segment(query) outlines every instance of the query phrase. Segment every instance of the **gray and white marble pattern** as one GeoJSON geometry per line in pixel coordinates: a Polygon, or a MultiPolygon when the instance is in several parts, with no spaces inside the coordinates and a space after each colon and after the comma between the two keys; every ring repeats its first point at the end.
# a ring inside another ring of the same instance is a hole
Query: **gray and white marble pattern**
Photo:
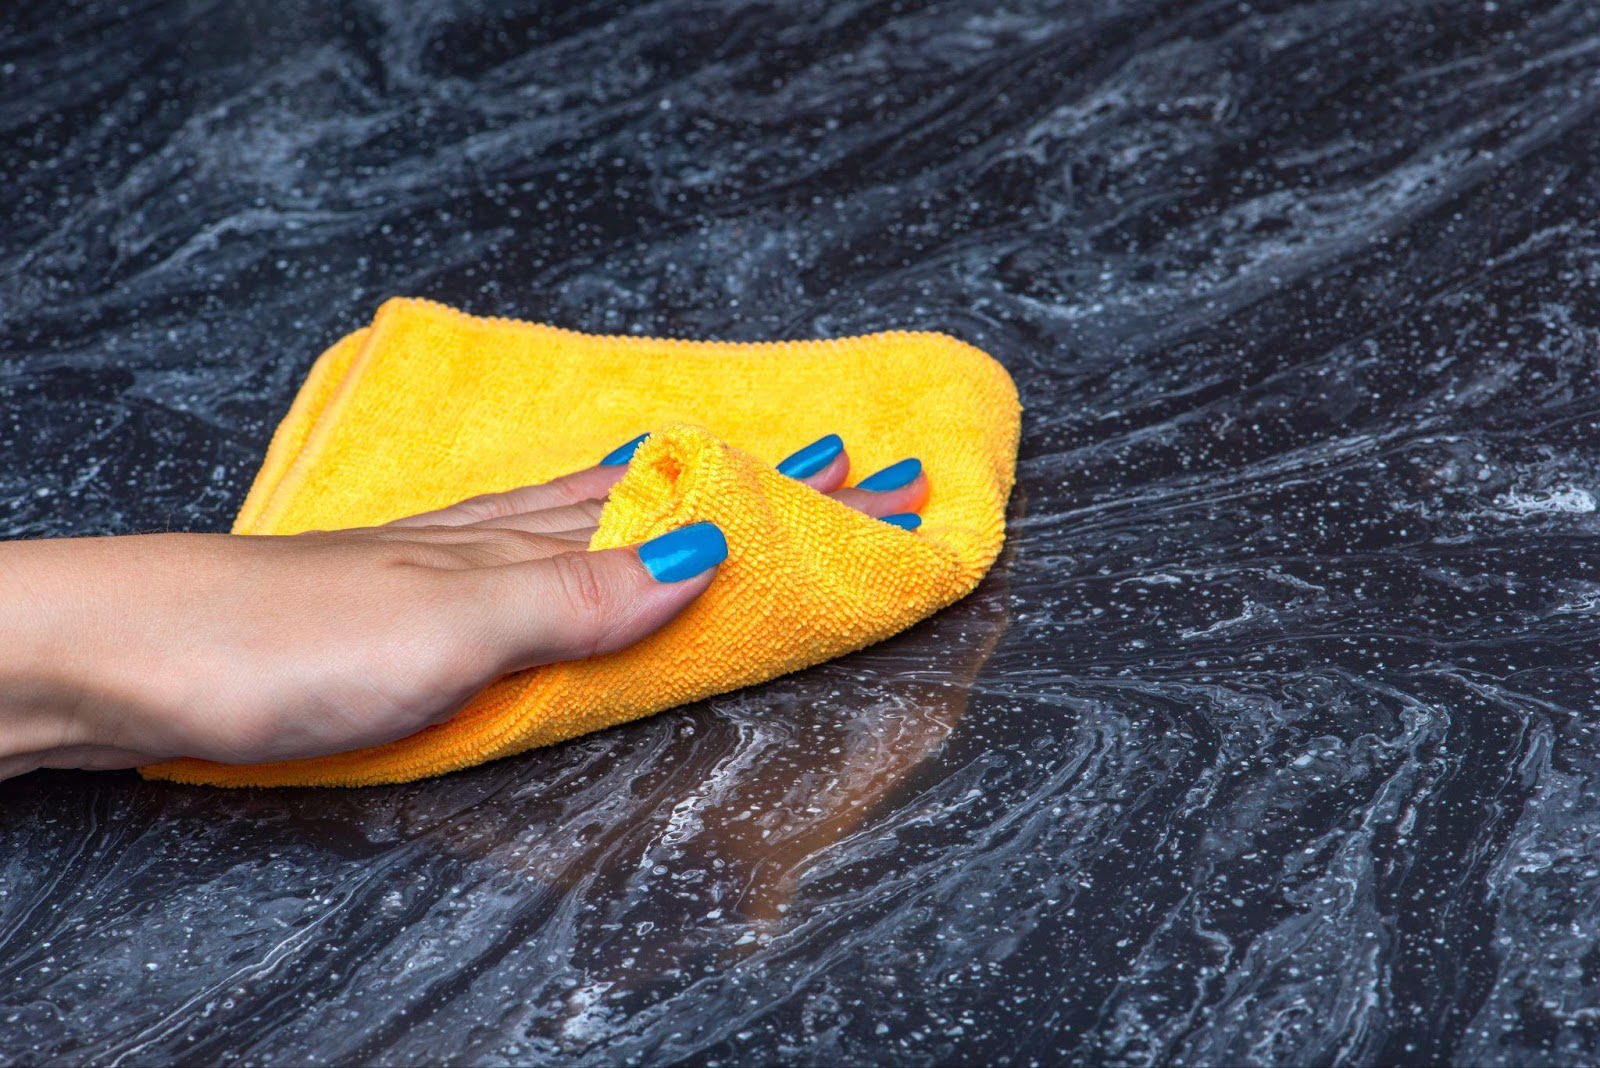
{"type": "Polygon", "coordinates": [[[428,782],[362,791],[205,791],[114,774],[38,773],[0,785],[0,1062],[15,1064],[849,1063],[946,1064],[1595,1063],[1600,1053],[1600,7],[1591,0],[664,0],[536,5],[456,0],[81,0],[0,10],[0,537],[226,528],[277,420],[318,351],[396,293],[593,331],[752,339],[936,327],[980,344],[1012,369],[1027,409],[1007,553],[974,597],[896,640],[821,668],[548,750],[428,782]]]}

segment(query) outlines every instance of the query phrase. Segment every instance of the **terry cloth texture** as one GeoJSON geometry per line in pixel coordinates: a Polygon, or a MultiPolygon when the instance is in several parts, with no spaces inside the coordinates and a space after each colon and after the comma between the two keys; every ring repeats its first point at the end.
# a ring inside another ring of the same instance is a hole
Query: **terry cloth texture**
{"type": "Polygon", "coordinates": [[[977,584],[1000,551],[1018,441],[1020,409],[1014,383],[1000,364],[976,348],[936,332],[889,332],[845,339],[751,344],[595,336],[520,321],[475,317],[424,299],[391,299],[369,325],[338,342],[318,360],[278,430],[233,529],[259,535],[370,525],[583,469],[634,436],[649,432],[603,511],[591,549],[626,546],[703,519],[721,526],[730,552],[711,588],[666,628],[623,652],[525,671],[498,680],[449,721],[392,743],[331,756],[249,766],[183,759],[143,768],[146,777],[222,786],[361,785],[409,781],[512,755],[807,667],[887,638],[964,596],[977,584]],[[856,477],[908,456],[920,457],[932,485],[920,531],[908,532],[858,513],[777,472],[773,465],[793,450],[830,432],[845,438],[856,477]]]}

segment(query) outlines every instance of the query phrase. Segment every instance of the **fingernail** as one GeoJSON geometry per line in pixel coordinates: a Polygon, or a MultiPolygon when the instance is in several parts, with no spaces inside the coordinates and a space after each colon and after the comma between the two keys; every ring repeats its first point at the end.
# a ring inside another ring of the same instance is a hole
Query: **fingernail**
{"type": "Polygon", "coordinates": [[[919,528],[922,523],[922,517],[915,513],[899,513],[881,517],[881,521],[908,531],[913,531],[919,528]]]}
{"type": "Polygon", "coordinates": [[[727,543],[720,529],[711,522],[700,522],[663,534],[640,545],[637,550],[639,558],[655,580],[666,584],[692,578],[723,562],[727,555],[727,543]]]}
{"type": "Polygon", "coordinates": [[[883,469],[862,480],[855,488],[877,492],[889,491],[904,487],[914,481],[922,471],[921,461],[915,458],[908,458],[883,469]]]}
{"type": "Polygon", "coordinates": [[[797,479],[805,478],[824,470],[844,449],[843,440],[836,434],[830,434],[795,452],[777,465],[777,470],[784,475],[797,479]]]}
{"type": "Polygon", "coordinates": [[[599,466],[613,466],[625,464],[629,461],[639,446],[645,441],[649,433],[640,435],[614,450],[599,461],[599,466]]]}

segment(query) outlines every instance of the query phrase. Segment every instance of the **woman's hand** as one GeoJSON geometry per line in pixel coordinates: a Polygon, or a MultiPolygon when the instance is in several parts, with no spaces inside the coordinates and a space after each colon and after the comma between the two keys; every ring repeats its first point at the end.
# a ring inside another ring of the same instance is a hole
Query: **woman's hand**
{"type": "MultiPolygon", "coordinates": [[[[0,543],[0,779],[40,767],[124,768],[187,755],[241,764],[328,754],[392,741],[447,718],[499,674],[619,650],[664,626],[709,586],[726,551],[720,531],[700,523],[628,549],[585,551],[605,499],[637,442],[631,442],[597,466],[542,485],[477,498],[380,527],[276,537],[173,534],[0,543]]],[[[780,469],[856,508],[910,526],[927,495],[927,481],[909,461],[845,490],[849,459],[835,437],[796,452],[780,469]]]]}

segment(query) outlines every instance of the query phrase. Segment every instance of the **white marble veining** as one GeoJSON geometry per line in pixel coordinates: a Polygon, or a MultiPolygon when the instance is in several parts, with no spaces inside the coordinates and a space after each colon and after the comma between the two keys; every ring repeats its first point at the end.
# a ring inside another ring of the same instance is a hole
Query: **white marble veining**
{"type": "Polygon", "coordinates": [[[554,4],[98,0],[0,11],[0,536],[226,527],[273,427],[319,349],[397,292],[589,330],[738,338],[832,335],[893,326],[942,328],[982,345],[1011,367],[1027,409],[1010,545],[975,597],[890,643],[821,668],[574,743],[429,782],[361,791],[210,792],[112,775],[41,773],[0,785],[0,1061],[22,1064],[305,1063],[1594,1063],[1600,1052],[1600,8],[1588,0],[1196,0],[554,4]]]}

